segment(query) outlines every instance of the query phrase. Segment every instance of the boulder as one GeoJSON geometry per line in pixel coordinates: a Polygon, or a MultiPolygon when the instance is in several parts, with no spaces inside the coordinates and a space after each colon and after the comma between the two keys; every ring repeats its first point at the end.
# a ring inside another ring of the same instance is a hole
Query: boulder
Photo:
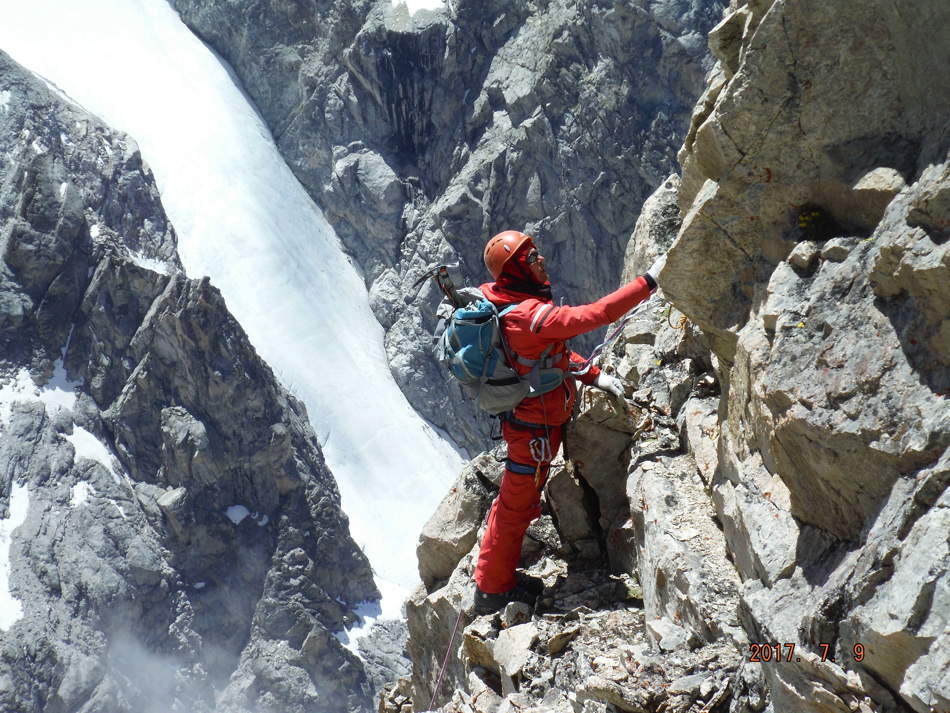
{"type": "Polygon", "coordinates": [[[460,561],[476,543],[479,528],[483,522],[496,492],[494,482],[500,480],[504,470],[504,461],[498,461],[494,453],[486,452],[471,461],[466,465],[438,508],[423,528],[417,549],[420,577],[429,591],[440,581],[448,579],[460,561]]]}

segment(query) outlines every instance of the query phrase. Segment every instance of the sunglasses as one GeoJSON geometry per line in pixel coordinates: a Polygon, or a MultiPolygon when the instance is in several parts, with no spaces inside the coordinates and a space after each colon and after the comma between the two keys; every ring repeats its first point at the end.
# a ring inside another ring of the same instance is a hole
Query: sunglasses
{"type": "Polygon", "coordinates": [[[536,248],[532,248],[527,254],[525,258],[525,262],[529,265],[533,264],[539,260],[540,254],[536,248]]]}

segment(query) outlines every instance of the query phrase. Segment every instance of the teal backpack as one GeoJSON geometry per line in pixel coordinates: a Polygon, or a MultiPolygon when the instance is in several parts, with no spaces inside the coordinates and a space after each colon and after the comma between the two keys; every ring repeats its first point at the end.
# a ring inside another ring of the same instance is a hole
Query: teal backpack
{"type": "Polygon", "coordinates": [[[476,403],[480,409],[492,414],[503,413],[514,409],[524,398],[547,393],[559,387],[567,374],[553,364],[561,358],[549,356],[553,343],[535,360],[524,359],[510,350],[504,338],[500,319],[518,305],[507,305],[500,311],[476,289],[456,290],[443,265],[434,276],[446,296],[439,308],[440,324],[436,331],[437,344],[434,351],[439,362],[446,367],[462,388],[476,403]],[[522,376],[510,366],[516,362],[530,368],[529,374],[522,376]]]}
{"type": "Polygon", "coordinates": [[[437,350],[437,358],[450,372],[481,409],[494,414],[512,410],[530,393],[530,383],[509,366],[509,351],[502,334],[500,318],[518,305],[509,305],[499,312],[495,306],[486,299],[482,298],[470,305],[456,308],[439,339],[437,350]]]}

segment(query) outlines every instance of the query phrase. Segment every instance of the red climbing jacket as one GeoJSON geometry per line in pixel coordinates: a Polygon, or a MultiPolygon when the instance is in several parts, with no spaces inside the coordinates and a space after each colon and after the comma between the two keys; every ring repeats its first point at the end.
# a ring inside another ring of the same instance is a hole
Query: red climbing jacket
{"type": "MultiPolygon", "coordinates": [[[[485,593],[509,592],[516,584],[515,570],[521,553],[523,537],[531,521],[540,515],[541,490],[547,480],[549,465],[561,443],[561,427],[570,417],[576,396],[575,380],[567,377],[557,389],[542,395],[525,398],[514,410],[514,419],[504,421],[502,432],[508,447],[506,469],[499,494],[491,509],[474,576],[477,586],[485,593]],[[537,443],[540,437],[548,443],[542,456],[532,450],[532,442],[537,443]]],[[[651,289],[644,277],[640,277],[592,304],[575,307],[556,307],[551,300],[513,291],[495,283],[484,284],[480,289],[499,309],[512,303],[521,303],[502,318],[502,327],[510,350],[525,360],[537,360],[546,348],[553,343],[554,365],[564,369],[569,368],[570,362],[584,362],[578,354],[568,351],[565,340],[618,320],[633,307],[649,297],[651,289]]],[[[600,372],[595,366],[578,380],[590,384],[600,372]]],[[[519,373],[526,374],[531,368],[517,363],[519,373]]]]}
{"type": "MultiPolygon", "coordinates": [[[[614,292],[591,304],[573,307],[568,306],[556,307],[552,300],[524,294],[505,287],[496,282],[484,284],[480,289],[487,299],[500,309],[513,303],[520,304],[501,318],[501,323],[508,346],[516,355],[526,360],[537,360],[549,345],[555,344],[549,355],[555,357],[554,366],[566,371],[572,362],[580,365],[584,360],[582,356],[568,350],[565,341],[616,321],[638,304],[650,296],[650,287],[644,277],[639,277],[614,292]]],[[[565,423],[570,417],[577,391],[573,379],[566,378],[560,387],[548,393],[524,399],[514,411],[515,417],[522,421],[554,427],[565,423]]],[[[599,369],[593,365],[586,374],[577,379],[589,385],[599,373],[599,369]]],[[[513,367],[523,375],[529,372],[531,368],[516,363],[513,367]]]]}

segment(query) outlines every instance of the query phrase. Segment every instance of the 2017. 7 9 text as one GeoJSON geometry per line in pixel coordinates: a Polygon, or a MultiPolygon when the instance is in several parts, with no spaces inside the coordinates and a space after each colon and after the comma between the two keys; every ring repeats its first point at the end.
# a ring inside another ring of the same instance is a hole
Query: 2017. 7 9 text
{"type": "MultiPolygon", "coordinates": [[[[786,662],[801,660],[801,658],[795,655],[795,644],[790,643],[780,644],[764,644],[750,643],[750,662],[781,662],[784,648],[786,662]]],[[[865,651],[862,643],[855,643],[853,650],[853,660],[859,662],[863,660],[865,651]]],[[[829,655],[829,644],[822,643],[818,645],[821,650],[821,661],[827,661],[834,662],[834,657],[829,655]]]]}

